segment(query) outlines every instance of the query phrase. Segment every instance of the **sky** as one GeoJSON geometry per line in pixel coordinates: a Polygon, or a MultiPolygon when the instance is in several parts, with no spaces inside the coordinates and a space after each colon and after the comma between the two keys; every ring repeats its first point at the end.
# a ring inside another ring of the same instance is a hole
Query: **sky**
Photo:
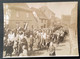
{"type": "Polygon", "coordinates": [[[39,8],[43,6],[47,6],[48,8],[54,12],[56,17],[61,18],[62,15],[71,15],[71,12],[74,7],[78,5],[75,4],[77,4],[76,0],[75,2],[51,2],[39,3],[27,3],[30,8],[32,7],[37,8],[39,8]]]}

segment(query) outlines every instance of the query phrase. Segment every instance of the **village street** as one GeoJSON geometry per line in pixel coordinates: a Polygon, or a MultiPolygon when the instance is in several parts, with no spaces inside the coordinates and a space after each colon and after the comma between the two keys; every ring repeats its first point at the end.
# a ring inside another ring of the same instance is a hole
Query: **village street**
{"type": "MultiPolygon", "coordinates": [[[[63,56],[70,55],[71,50],[70,49],[70,42],[67,40],[63,42],[59,44],[60,45],[56,47],[56,51],[54,52],[56,52],[56,56],[63,56]]],[[[42,49],[44,50],[35,50],[35,51],[31,53],[31,56],[49,56],[49,53],[47,49],[42,49]]]]}
{"type": "MultiPolygon", "coordinates": [[[[77,47],[78,49],[77,45],[76,36],[75,38],[74,31],[70,29],[69,30],[69,36],[67,36],[65,40],[56,47],[56,52],[55,50],[56,54],[55,56],[69,56],[73,54],[74,56],[76,51],[77,51],[76,55],[77,54],[78,56],[78,53],[77,47]]],[[[31,56],[49,56],[49,51],[47,49],[43,49],[39,50],[35,48],[34,47],[33,51],[29,51],[28,55],[31,56]]],[[[4,53],[3,52],[3,54],[4,54],[4,53]]]]}
{"type": "MultiPolygon", "coordinates": [[[[56,56],[72,56],[72,54],[75,55],[76,50],[77,52],[76,54],[78,55],[78,51],[77,48],[78,48],[77,44],[77,40],[75,34],[73,30],[69,29],[69,36],[67,36],[65,40],[61,43],[59,44],[60,45],[56,47],[56,51],[54,52],[56,52],[56,56]]],[[[45,50],[36,50],[36,51],[31,53],[32,55],[30,56],[49,56],[49,51],[48,53],[47,49],[43,49],[45,50]]]]}
{"type": "Polygon", "coordinates": [[[7,3],[5,4],[4,5],[4,35],[3,39],[4,43],[3,50],[3,57],[31,57],[31,56],[35,57],[35,56],[39,57],[50,56],[51,51],[54,56],[52,57],[59,56],[77,56],[79,55],[78,50],[78,44],[77,23],[77,3],[65,4],[60,3],[60,7],[58,7],[59,3],[55,3],[55,6],[54,3],[40,3],[39,5],[35,3],[36,4],[22,3],[7,3]],[[69,8],[66,6],[69,5],[69,8]],[[63,12],[63,8],[65,9],[63,12]],[[55,50],[55,54],[54,52],[55,50]]]}

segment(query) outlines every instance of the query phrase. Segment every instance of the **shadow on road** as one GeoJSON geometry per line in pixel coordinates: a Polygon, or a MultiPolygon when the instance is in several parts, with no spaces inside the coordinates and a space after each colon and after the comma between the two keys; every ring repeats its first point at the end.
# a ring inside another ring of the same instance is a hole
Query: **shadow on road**
{"type": "Polygon", "coordinates": [[[28,56],[34,56],[43,54],[43,52],[35,51],[29,51],[28,54],[28,56]]]}
{"type": "Polygon", "coordinates": [[[38,49],[40,50],[28,51],[28,56],[32,56],[41,55],[45,53],[42,51],[46,49],[44,49],[38,49]]]}

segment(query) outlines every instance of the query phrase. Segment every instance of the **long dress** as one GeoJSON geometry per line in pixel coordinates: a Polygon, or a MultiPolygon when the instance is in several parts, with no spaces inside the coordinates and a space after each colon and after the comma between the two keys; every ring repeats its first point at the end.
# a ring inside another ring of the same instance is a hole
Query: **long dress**
{"type": "Polygon", "coordinates": [[[54,56],[55,54],[55,48],[53,44],[53,42],[50,42],[49,50],[49,54],[50,56],[54,56]]]}

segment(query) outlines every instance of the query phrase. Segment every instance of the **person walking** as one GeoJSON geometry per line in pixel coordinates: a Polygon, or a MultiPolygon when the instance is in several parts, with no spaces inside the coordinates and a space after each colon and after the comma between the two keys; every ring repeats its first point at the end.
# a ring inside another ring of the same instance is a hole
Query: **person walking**
{"type": "Polygon", "coordinates": [[[51,56],[55,56],[56,55],[55,51],[55,47],[53,43],[54,42],[50,42],[49,51],[49,55],[51,56]]]}

